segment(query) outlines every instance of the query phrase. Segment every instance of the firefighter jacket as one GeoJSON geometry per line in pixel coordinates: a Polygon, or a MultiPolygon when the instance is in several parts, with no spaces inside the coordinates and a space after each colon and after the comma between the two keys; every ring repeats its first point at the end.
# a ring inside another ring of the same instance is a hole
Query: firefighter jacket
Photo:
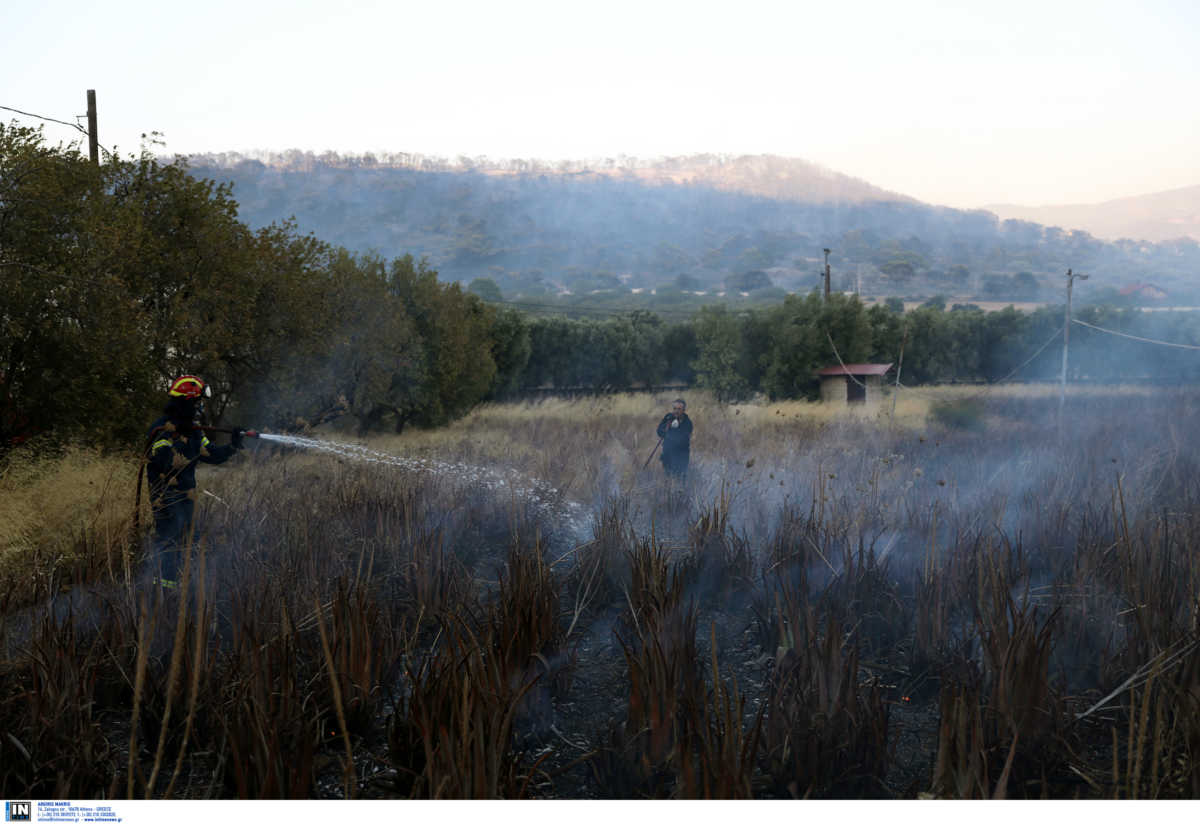
{"type": "Polygon", "coordinates": [[[203,431],[194,428],[186,431],[177,428],[165,415],[153,423],[149,433],[150,442],[147,475],[152,499],[189,497],[196,486],[195,469],[197,463],[220,464],[229,459],[236,450],[232,445],[213,446],[203,431]]]}

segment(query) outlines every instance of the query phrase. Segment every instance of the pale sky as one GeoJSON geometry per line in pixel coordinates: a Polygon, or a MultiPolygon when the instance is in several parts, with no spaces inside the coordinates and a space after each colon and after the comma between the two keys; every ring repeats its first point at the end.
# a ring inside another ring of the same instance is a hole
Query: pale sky
{"type": "MultiPolygon", "coordinates": [[[[0,105],[69,121],[86,112],[86,88],[97,89],[100,143],[125,155],[139,151],[141,133],[162,131],[168,153],[301,149],[554,159],[711,153],[767,153],[802,158],[928,202],[966,208],[1004,202],[1031,205],[1091,202],[1200,184],[1200,6],[1195,0],[1037,0],[842,2],[721,2],[462,0],[415,2],[227,0],[181,3],[126,0],[0,0],[0,105]]],[[[45,134],[55,142],[79,135],[49,123],[45,134]]],[[[37,123],[0,110],[0,119],[37,123]]]]}

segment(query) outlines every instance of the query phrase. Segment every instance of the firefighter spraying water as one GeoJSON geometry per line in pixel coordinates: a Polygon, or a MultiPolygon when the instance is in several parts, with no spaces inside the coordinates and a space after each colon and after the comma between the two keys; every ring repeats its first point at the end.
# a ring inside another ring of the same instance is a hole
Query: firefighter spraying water
{"type": "MultiPolygon", "coordinates": [[[[243,447],[243,438],[257,436],[254,431],[238,428],[223,430],[203,425],[204,399],[211,396],[211,390],[200,377],[185,374],[172,382],[163,415],[152,424],[147,436],[148,446],[144,467],[154,519],[154,559],[156,578],[164,588],[175,588],[183,554],[190,546],[193,532],[196,491],[195,470],[197,463],[223,464],[243,447]],[[216,446],[209,440],[207,432],[226,432],[231,436],[229,445],[216,446]]],[[[139,473],[138,494],[140,498],[141,486],[139,473]]]]}
{"type": "MultiPolygon", "coordinates": [[[[493,491],[502,491],[527,504],[542,517],[550,517],[573,534],[585,534],[588,522],[583,506],[577,502],[563,500],[562,494],[547,482],[523,476],[517,471],[420,458],[405,458],[362,446],[299,436],[268,433],[240,427],[222,428],[203,424],[204,401],[212,392],[201,378],[187,374],[173,381],[163,415],[150,426],[143,470],[147,479],[154,520],[153,562],[156,580],[165,588],[175,588],[184,557],[195,532],[196,464],[223,464],[244,447],[244,438],[255,438],[283,446],[323,452],[349,460],[447,476],[493,491]],[[218,433],[230,435],[230,444],[217,447],[207,436],[218,433]]],[[[138,501],[141,494],[141,476],[139,472],[138,501]]]]}

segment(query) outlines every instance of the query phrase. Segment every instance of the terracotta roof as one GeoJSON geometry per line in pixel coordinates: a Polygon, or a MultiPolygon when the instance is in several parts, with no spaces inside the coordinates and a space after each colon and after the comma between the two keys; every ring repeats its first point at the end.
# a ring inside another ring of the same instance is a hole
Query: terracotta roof
{"type": "Polygon", "coordinates": [[[887,373],[893,364],[849,364],[827,367],[817,371],[817,376],[852,375],[877,375],[881,376],[887,373]]]}
{"type": "Polygon", "coordinates": [[[1140,283],[1136,283],[1125,287],[1120,290],[1119,294],[1123,296],[1127,296],[1144,290],[1148,290],[1152,293],[1159,293],[1166,295],[1166,291],[1152,284],[1140,283]]]}

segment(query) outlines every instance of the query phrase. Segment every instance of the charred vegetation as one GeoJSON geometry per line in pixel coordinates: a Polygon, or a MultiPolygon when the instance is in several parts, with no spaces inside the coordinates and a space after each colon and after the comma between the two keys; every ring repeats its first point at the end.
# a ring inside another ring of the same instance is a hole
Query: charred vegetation
{"type": "Polygon", "coordinates": [[[1053,396],[991,397],[983,405],[983,433],[923,423],[826,419],[694,401],[698,439],[687,487],[666,487],[620,414],[589,420],[593,441],[613,444],[602,454],[575,437],[574,414],[541,415],[536,406],[481,409],[468,427],[380,444],[379,449],[430,451],[545,479],[539,502],[472,476],[303,454],[261,443],[241,471],[213,474],[181,590],[161,593],[140,573],[141,537],[108,525],[80,533],[57,577],[31,598],[5,600],[0,634],[0,795],[76,798],[1195,798],[1200,792],[1200,530],[1196,460],[1181,434],[1200,423],[1200,397],[1183,389],[1169,394],[1095,393],[1070,397],[1076,428],[1065,438],[1053,425],[1053,396]]]}

